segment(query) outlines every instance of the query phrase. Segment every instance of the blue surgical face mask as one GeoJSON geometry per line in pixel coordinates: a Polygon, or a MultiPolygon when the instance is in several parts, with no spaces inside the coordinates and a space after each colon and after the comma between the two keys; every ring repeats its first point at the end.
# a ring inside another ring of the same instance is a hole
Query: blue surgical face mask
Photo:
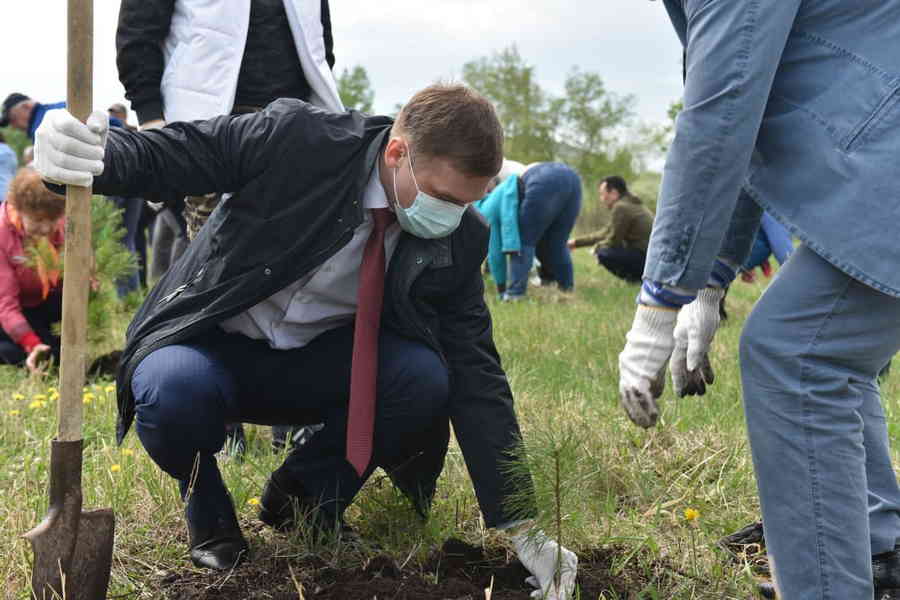
{"type": "Polygon", "coordinates": [[[394,167],[393,178],[395,205],[395,211],[398,223],[404,231],[421,238],[432,239],[446,237],[456,230],[467,207],[462,206],[436,198],[423,192],[419,187],[412,169],[411,154],[407,145],[407,154],[412,177],[418,193],[409,208],[404,208],[400,205],[397,191],[396,176],[398,167],[394,167]]]}

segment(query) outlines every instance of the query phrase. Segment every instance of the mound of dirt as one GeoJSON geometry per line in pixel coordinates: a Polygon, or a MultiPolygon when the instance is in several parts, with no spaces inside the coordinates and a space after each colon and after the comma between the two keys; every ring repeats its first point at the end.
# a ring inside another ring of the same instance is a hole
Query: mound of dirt
{"type": "MultiPolygon", "coordinates": [[[[165,600],[209,600],[222,598],[257,600],[296,600],[300,598],[320,600],[483,600],[493,578],[492,600],[528,600],[533,589],[524,582],[530,573],[517,561],[501,550],[487,555],[483,549],[455,539],[449,539],[421,565],[402,568],[390,556],[376,555],[358,568],[336,568],[315,557],[293,559],[272,557],[252,560],[230,573],[169,572],[157,582],[165,600]]],[[[624,554],[622,548],[609,546],[580,555],[578,583],[582,598],[598,598],[601,593],[618,598],[635,598],[652,583],[660,590],[673,573],[658,561],[651,561],[652,569],[645,560],[639,572],[615,568],[624,554]]]]}

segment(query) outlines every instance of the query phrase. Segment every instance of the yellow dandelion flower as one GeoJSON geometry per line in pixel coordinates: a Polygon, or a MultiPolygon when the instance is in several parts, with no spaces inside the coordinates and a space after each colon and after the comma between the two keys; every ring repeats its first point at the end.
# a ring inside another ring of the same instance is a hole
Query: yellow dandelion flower
{"type": "Polygon", "coordinates": [[[47,391],[47,394],[52,396],[53,395],[57,395],[59,394],[58,389],[54,387],[50,387],[47,391]]]}
{"type": "Polygon", "coordinates": [[[33,400],[36,401],[40,402],[44,402],[47,400],[47,396],[43,394],[37,394],[33,396],[33,400]]]}
{"type": "Polygon", "coordinates": [[[28,405],[29,409],[33,410],[38,409],[43,407],[43,403],[38,400],[34,400],[28,405]]]}
{"type": "Polygon", "coordinates": [[[247,504],[252,506],[256,506],[260,504],[260,500],[258,497],[254,497],[247,500],[247,504]]]}
{"type": "Polygon", "coordinates": [[[134,450],[130,448],[123,448],[120,453],[124,456],[133,456],[134,454],[134,450]]]}
{"type": "Polygon", "coordinates": [[[112,464],[110,467],[110,471],[114,473],[117,472],[118,472],[121,470],[121,466],[118,464],[112,464]]]}
{"type": "Polygon", "coordinates": [[[49,400],[51,401],[55,401],[59,400],[60,397],[58,393],[54,393],[49,396],[49,400]]]}
{"type": "Polygon", "coordinates": [[[14,394],[13,394],[12,398],[17,401],[21,401],[25,399],[25,396],[20,393],[16,393],[14,394]]]}
{"type": "Polygon", "coordinates": [[[86,386],[84,387],[83,388],[83,393],[88,393],[90,390],[90,388],[86,386]]]}
{"type": "Polygon", "coordinates": [[[9,411],[9,416],[14,417],[19,415],[20,413],[20,411],[16,409],[14,409],[9,411]]]}
{"type": "Polygon", "coordinates": [[[83,400],[84,404],[89,404],[94,400],[96,399],[96,396],[92,393],[85,393],[83,396],[83,400]]]}
{"type": "Polygon", "coordinates": [[[114,385],[109,385],[104,388],[105,393],[110,394],[114,393],[116,389],[114,385]]]}
{"type": "Polygon", "coordinates": [[[700,516],[700,512],[695,509],[691,508],[687,508],[684,512],[684,517],[688,522],[692,522],[697,520],[700,516]]]}

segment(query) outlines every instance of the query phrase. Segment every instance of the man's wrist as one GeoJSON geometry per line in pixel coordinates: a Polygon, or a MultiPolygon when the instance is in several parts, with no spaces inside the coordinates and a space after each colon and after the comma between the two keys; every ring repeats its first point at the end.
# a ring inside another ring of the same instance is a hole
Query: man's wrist
{"type": "Polygon", "coordinates": [[[655,308],[662,308],[672,310],[678,310],[683,306],[693,301],[696,297],[696,291],[672,286],[668,286],[655,282],[645,280],[642,284],[641,289],[636,300],[638,304],[655,308]]]}
{"type": "Polygon", "coordinates": [[[30,354],[34,349],[38,345],[42,344],[42,342],[38,335],[34,332],[30,331],[23,336],[20,340],[20,344],[26,352],[30,354]]]}
{"type": "Polygon", "coordinates": [[[145,123],[164,119],[163,109],[161,100],[153,100],[134,107],[136,113],[137,113],[139,123],[142,127],[145,123]]]}
{"type": "Polygon", "coordinates": [[[528,532],[533,527],[534,523],[533,519],[525,519],[508,522],[498,525],[496,529],[503,532],[511,537],[515,537],[528,532]]]}

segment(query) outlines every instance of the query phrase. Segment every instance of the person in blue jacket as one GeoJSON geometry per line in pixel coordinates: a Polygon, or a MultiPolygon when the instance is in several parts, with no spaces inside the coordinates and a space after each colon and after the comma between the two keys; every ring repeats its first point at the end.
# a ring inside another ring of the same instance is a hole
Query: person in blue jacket
{"type": "Polygon", "coordinates": [[[708,354],[717,327],[719,299],[747,257],[764,208],[802,242],[754,308],[741,337],[740,356],[744,406],[769,555],[779,597],[790,600],[872,599],[900,589],[900,496],[877,379],[878,372],[900,348],[900,249],[892,228],[900,219],[900,180],[897,176],[900,134],[900,2],[894,0],[662,0],[686,52],[684,103],[666,165],[635,318],[619,360],[621,404],[635,424],[651,428],[659,418],[658,399],[667,360],[677,395],[702,394],[713,379],[708,354]]]}
{"type": "Polygon", "coordinates": [[[496,284],[498,293],[502,295],[506,290],[508,272],[506,255],[520,252],[521,248],[518,219],[519,205],[519,176],[512,173],[490,191],[488,195],[474,204],[484,217],[490,226],[490,237],[488,255],[488,262],[491,274],[496,284]]]}
{"type": "MultiPolygon", "coordinates": [[[[26,133],[29,138],[33,143],[35,133],[47,112],[54,109],[65,108],[66,102],[60,102],[49,104],[40,103],[21,93],[10,93],[2,103],[2,112],[0,112],[0,127],[12,127],[26,133]]],[[[110,116],[110,126],[124,127],[124,123],[115,117],[110,116]]]]}

